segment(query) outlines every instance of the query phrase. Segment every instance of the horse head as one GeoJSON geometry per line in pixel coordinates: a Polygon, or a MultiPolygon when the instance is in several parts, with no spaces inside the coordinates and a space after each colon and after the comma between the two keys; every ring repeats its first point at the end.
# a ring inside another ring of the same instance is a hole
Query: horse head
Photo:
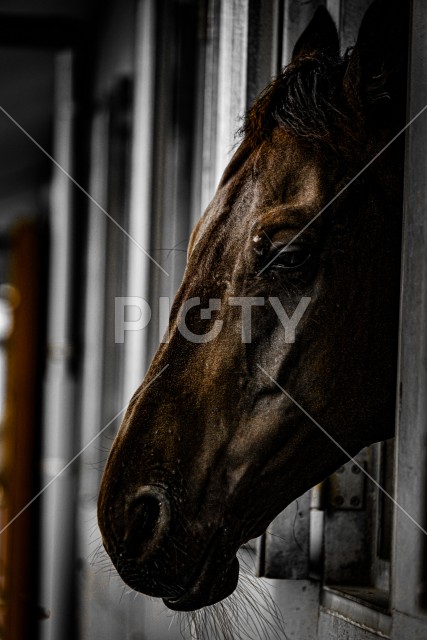
{"type": "Polygon", "coordinates": [[[397,134],[404,125],[406,61],[405,2],[376,0],[365,15],[355,47],[341,58],[336,28],[326,9],[320,8],[296,45],[290,65],[264,90],[247,115],[240,144],[222,178],[215,196],[193,232],[189,246],[187,269],[171,310],[169,334],[154,357],[145,380],[132,399],[108,459],[99,495],[99,523],[106,549],[124,581],[137,591],[162,598],[171,609],[190,610],[217,602],[232,593],[238,580],[237,550],[242,543],[261,534],[277,513],[366,445],[393,435],[399,290],[403,144],[397,134]]]}

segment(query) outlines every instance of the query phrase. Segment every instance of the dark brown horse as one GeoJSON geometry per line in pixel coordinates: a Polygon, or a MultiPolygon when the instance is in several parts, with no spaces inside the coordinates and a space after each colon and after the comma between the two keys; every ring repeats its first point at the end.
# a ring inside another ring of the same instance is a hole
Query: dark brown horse
{"type": "Polygon", "coordinates": [[[226,170],[214,198],[193,233],[188,253],[188,266],[171,313],[169,342],[160,346],[144,382],[133,397],[107,463],[99,496],[99,523],[106,549],[123,580],[137,591],[162,598],[170,609],[190,611],[226,598],[236,587],[239,565],[235,554],[242,543],[262,533],[273,518],[288,504],[347,460],[345,454],[311,419],[315,420],[350,454],[393,434],[399,287],[403,146],[402,136],[380,153],[405,122],[406,32],[406,3],[395,0],[375,0],[364,18],[355,48],[342,59],[336,29],[326,9],[320,8],[295,47],[292,63],[267,87],[247,115],[240,145],[226,170]],[[298,309],[295,337],[283,327],[298,309]]]}

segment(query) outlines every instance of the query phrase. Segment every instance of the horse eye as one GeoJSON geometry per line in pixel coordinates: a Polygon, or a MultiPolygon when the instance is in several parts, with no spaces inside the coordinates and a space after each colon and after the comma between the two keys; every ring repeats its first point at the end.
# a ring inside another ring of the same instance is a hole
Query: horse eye
{"type": "Polygon", "coordinates": [[[295,270],[300,268],[308,262],[311,256],[311,249],[300,245],[291,245],[278,251],[271,265],[272,268],[295,270]]]}

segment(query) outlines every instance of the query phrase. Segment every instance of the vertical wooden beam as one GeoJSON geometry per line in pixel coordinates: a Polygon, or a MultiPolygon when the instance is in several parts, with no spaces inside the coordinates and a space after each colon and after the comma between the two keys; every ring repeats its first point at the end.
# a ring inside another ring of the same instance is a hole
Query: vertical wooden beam
{"type": "Polygon", "coordinates": [[[342,0],[326,0],[326,7],[331,15],[336,25],[339,32],[340,32],[341,18],[341,10],[342,0]]]}
{"type": "Polygon", "coordinates": [[[354,46],[359,27],[363,17],[372,0],[346,0],[341,2],[340,19],[339,27],[340,33],[341,50],[344,52],[348,47],[354,46]]]}
{"type": "Polygon", "coordinates": [[[220,11],[220,0],[209,0],[208,4],[206,34],[206,48],[204,94],[202,159],[201,192],[201,212],[205,210],[213,196],[217,185],[216,180],[216,159],[217,147],[216,140],[218,125],[218,95],[219,71],[218,67],[219,55],[220,11]]]}
{"type": "Polygon", "coordinates": [[[295,0],[285,0],[284,21],[282,64],[283,66],[287,64],[291,61],[292,53],[294,47],[299,37],[313,16],[318,6],[325,5],[325,0],[307,0],[303,2],[295,2],[295,0]]]}
{"type": "Polygon", "coordinates": [[[229,0],[221,2],[219,53],[218,123],[216,142],[216,161],[215,182],[218,183],[222,174],[232,155],[235,144],[235,133],[241,123],[239,117],[244,115],[246,110],[247,88],[247,64],[249,0],[229,0]]]}
{"type": "MultiPolygon", "coordinates": [[[[20,226],[15,232],[12,260],[11,281],[20,298],[15,310],[13,331],[8,346],[8,373],[6,418],[5,448],[5,467],[2,471],[2,480],[5,491],[5,501],[8,507],[7,517],[9,521],[26,506],[38,491],[38,466],[39,444],[38,421],[41,368],[40,331],[42,292],[43,283],[42,272],[43,254],[42,237],[36,224],[28,223],[20,226]]],[[[1,596],[6,598],[6,624],[1,637],[23,640],[34,636],[36,632],[38,551],[37,546],[38,505],[34,504],[23,512],[1,535],[7,541],[5,558],[7,570],[6,592],[1,596]]],[[[1,528],[7,526],[8,522],[2,521],[1,528]]]]}
{"type": "MultiPolygon", "coordinates": [[[[426,213],[427,193],[427,157],[426,150],[427,128],[427,112],[424,112],[407,130],[407,141],[402,280],[400,378],[400,418],[398,427],[397,456],[396,500],[422,528],[427,529],[426,497],[427,485],[427,342],[426,338],[427,316],[427,217],[426,213]]],[[[394,545],[393,598],[394,617],[392,639],[397,640],[403,638],[420,639],[427,636],[427,536],[399,509],[395,510],[394,545]]],[[[424,0],[413,0],[411,56],[411,66],[409,80],[409,105],[408,120],[415,116],[427,103],[427,6],[424,0]]]]}
{"type": "Polygon", "coordinates": [[[264,3],[259,0],[250,0],[248,18],[248,38],[246,103],[249,107],[257,96],[277,73],[280,69],[279,55],[281,57],[281,42],[279,24],[279,20],[281,12],[281,0],[274,0],[264,3]]]}

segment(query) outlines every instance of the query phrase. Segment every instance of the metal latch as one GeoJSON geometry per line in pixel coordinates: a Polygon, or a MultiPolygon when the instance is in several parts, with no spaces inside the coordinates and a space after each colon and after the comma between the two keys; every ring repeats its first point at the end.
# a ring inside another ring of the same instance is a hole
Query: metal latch
{"type": "Polygon", "coordinates": [[[329,508],[337,510],[362,510],[365,505],[365,485],[366,477],[361,468],[365,468],[365,462],[359,462],[360,466],[351,461],[341,467],[333,474],[329,478],[328,504],[329,508]]]}

